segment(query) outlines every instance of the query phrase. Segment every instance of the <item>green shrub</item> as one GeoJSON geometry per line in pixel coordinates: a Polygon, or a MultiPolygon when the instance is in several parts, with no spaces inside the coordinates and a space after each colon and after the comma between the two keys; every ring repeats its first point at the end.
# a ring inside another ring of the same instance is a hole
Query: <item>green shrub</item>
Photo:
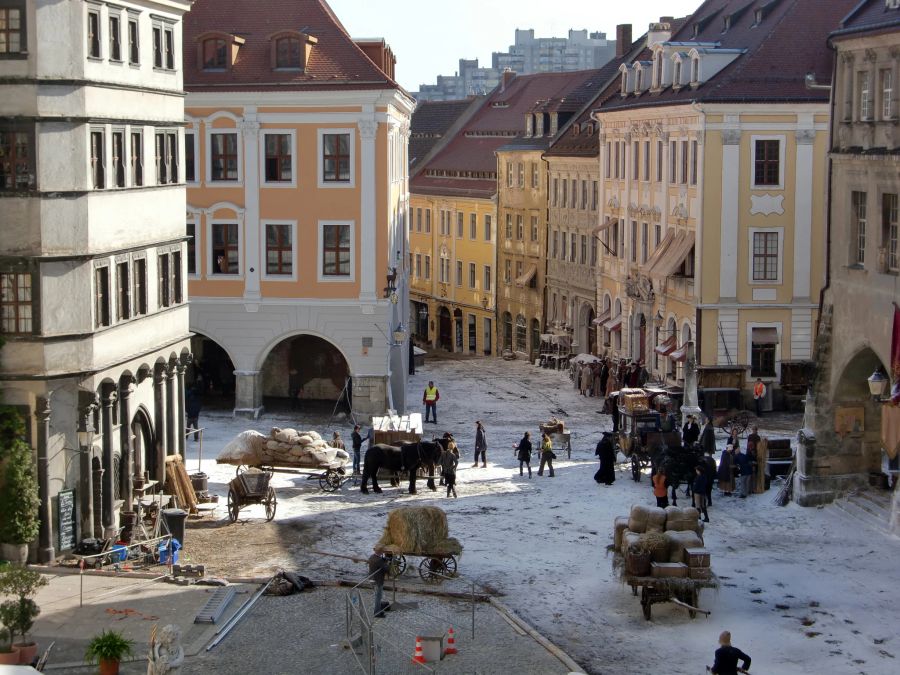
{"type": "Polygon", "coordinates": [[[24,425],[20,416],[16,410],[8,406],[0,406],[0,542],[12,544],[26,544],[34,540],[39,532],[39,521],[38,510],[40,503],[37,480],[35,476],[31,449],[24,440],[24,425]]]}
{"type": "Polygon", "coordinates": [[[85,660],[90,663],[95,663],[100,660],[113,661],[120,661],[133,655],[133,641],[126,638],[120,633],[110,630],[104,631],[99,635],[94,637],[88,645],[85,656],[85,660]]]}

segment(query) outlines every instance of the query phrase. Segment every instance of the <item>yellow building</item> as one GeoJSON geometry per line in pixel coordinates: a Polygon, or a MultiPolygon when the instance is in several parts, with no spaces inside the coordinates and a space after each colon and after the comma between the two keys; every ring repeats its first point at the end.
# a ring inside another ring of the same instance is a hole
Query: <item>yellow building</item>
{"type": "Polygon", "coordinates": [[[593,117],[599,123],[602,218],[597,230],[603,244],[597,298],[603,311],[609,310],[603,338],[619,356],[643,361],[654,375],[674,385],[681,382],[687,342],[696,343],[699,367],[742,374],[747,390],[758,377],[769,385],[764,408],[772,407],[772,393],[780,401],[783,363],[811,360],[819,293],[824,280],[824,233],[828,103],[827,92],[806,88],[803,78],[812,63],[823,80],[830,72],[830,55],[824,37],[850,3],[817,3],[810,0],[787,0],[747,12],[744,0],[712,0],[673,32],[670,24],[651,24],[646,49],[629,63],[621,64],[619,81],[607,89],[593,117]],[[783,53],[778,77],[771,77],[769,65],[798,32],[804,34],[802,60],[783,53]]]}

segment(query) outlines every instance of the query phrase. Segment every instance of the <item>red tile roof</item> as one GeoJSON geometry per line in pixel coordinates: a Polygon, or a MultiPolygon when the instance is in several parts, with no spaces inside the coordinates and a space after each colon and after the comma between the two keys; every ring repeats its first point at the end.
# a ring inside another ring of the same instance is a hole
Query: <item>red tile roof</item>
{"type": "Polygon", "coordinates": [[[599,86],[599,69],[558,73],[541,73],[515,77],[504,89],[501,85],[494,89],[476,114],[463,126],[452,140],[430,161],[422,172],[411,180],[410,192],[426,194],[445,194],[451,196],[471,196],[489,198],[497,192],[496,179],[485,179],[484,174],[495,174],[497,165],[496,151],[524,132],[525,116],[539,101],[557,100],[556,106],[570,105],[567,101],[584,103],[590,99],[588,82],[594,82],[593,88],[599,86]],[[476,177],[437,175],[433,172],[445,172],[449,174],[467,173],[476,177]]]}
{"type": "Polygon", "coordinates": [[[254,91],[283,90],[366,89],[400,88],[397,83],[376,66],[350,37],[325,0],[196,0],[184,19],[184,87],[189,92],[235,89],[254,91]],[[302,71],[276,71],[272,69],[270,35],[283,30],[295,30],[315,37],[318,41],[312,48],[306,68],[302,71]],[[197,62],[197,37],[212,30],[238,36],[246,41],[239,49],[235,62],[230,69],[220,72],[203,70],[197,62]]]}
{"type": "MultiPolygon", "coordinates": [[[[619,82],[612,84],[600,98],[601,110],[631,108],[699,102],[739,103],[748,102],[828,102],[828,91],[805,88],[805,74],[814,73],[819,81],[829,81],[832,70],[832,52],[827,43],[827,36],[860,0],[750,0],[748,9],[748,0],[706,0],[672,37],[671,42],[711,42],[724,49],[741,49],[746,51],[714,76],[695,89],[686,86],[677,91],[670,87],[659,93],[646,92],[637,97],[632,95],[622,98],[619,94],[619,82]],[[755,24],[756,12],[763,9],[764,16],[760,25],[755,24]],[[724,20],[729,16],[733,17],[729,29],[723,32],[724,20]]],[[[691,44],[685,44],[685,52],[691,48],[691,44]]]]}
{"type": "Polygon", "coordinates": [[[475,107],[483,101],[484,97],[470,97],[466,99],[446,101],[420,101],[412,114],[410,126],[409,154],[409,168],[411,176],[418,168],[419,164],[437,145],[443,141],[456,123],[475,107]]]}

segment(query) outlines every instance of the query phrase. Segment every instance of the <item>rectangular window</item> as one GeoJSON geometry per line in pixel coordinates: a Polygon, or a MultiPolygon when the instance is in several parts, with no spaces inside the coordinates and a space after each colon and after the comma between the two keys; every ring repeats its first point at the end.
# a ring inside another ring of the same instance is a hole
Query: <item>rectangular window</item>
{"type": "Polygon", "coordinates": [[[614,145],[614,177],[617,179],[621,178],[619,167],[620,167],[620,149],[621,143],[617,141],[614,145]]]}
{"type": "Polygon", "coordinates": [[[292,226],[288,224],[266,224],[266,274],[270,276],[290,276],[293,272],[293,253],[292,226]]]}
{"type": "Polygon", "coordinates": [[[560,259],[565,262],[568,250],[568,232],[561,232],[561,242],[560,259]]]}
{"type": "Polygon", "coordinates": [[[173,302],[177,304],[182,303],[183,299],[182,266],[182,253],[179,251],[174,251],[171,255],[171,285],[173,298],[173,302]]]}
{"type": "Polygon", "coordinates": [[[130,296],[131,288],[129,276],[129,266],[127,262],[123,262],[116,265],[116,295],[117,299],[116,308],[117,321],[123,321],[130,318],[130,296]]]}
{"type": "Polygon", "coordinates": [[[214,181],[237,181],[239,176],[238,169],[238,138],[237,133],[211,133],[210,138],[210,162],[211,174],[210,179],[214,181]]]}
{"type": "Polygon", "coordinates": [[[582,180],[581,185],[581,210],[587,210],[588,206],[588,198],[589,200],[588,187],[587,189],[588,184],[586,180],[582,180]]]}
{"type": "Polygon", "coordinates": [[[883,229],[882,238],[885,256],[885,265],[886,271],[896,273],[900,270],[900,251],[898,251],[898,195],[885,193],[883,197],[883,229]]]}
{"type": "Polygon", "coordinates": [[[168,254],[158,255],[158,307],[169,307],[172,303],[170,261],[170,257],[168,254]]]}
{"type": "Polygon", "coordinates": [[[599,191],[599,185],[598,181],[593,181],[592,186],[591,211],[597,211],[598,207],[599,191]]]}
{"type": "Polygon", "coordinates": [[[881,107],[882,119],[886,120],[890,120],[894,118],[893,89],[893,70],[889,68],[881,70],[881,107]]]}
{"type": "Polygon", "coordinates": [[[430,207],[425,210],[425,233],[431,233],[431,229],[432,211],[430,207]]]}
{"type": "Polygon", "coordinates": [[[346,277],[350,276],[351,264],[350,225],[342,224],[323,226],[323,250],[322,266],[323,276],[346,277]]]}
{"type": "Polygon", "coordinates": [[[470,313],[467,320],[468,322],[468,348],[470,354],[475,354],[477,350],[477,345],[476,341],[477,339],[476,316],[470,313]]]}
{"type": "Polygon", "coordinates": [[[690,185],[697,185],[698,173],[698,143],[696,140],[691,142],[691,155],[690,178],[690,185]]]}
{"type": "Polygon", "coordinates": [[[28,130],[11,126],[0,125],[0,191],[13,191],[33,189],[35,185],[34,140],[33,130],[28,130]]]}
{"type": "Polygon", "coordinates": [[[511,261],[512,260],[506,259],[504,265],[504,280],[508,285],[511,281],[512,270],[511,261]]]}
{"type": "Polygon", "coordinates": [[[559,184],[558,178],[553,178],[552,185],[553,185],[552,190],[550,195],[551,199],[551,206],[558,206],[558,182],[559,184]]]}
{"type": "Polygon", "coordinates": [[[754,169],[754,186],[776,186],[780,184],[780,140],[755,140],[754,169]]]}
{"type": "Polygon", "coordinates": [[[753,261],[752,280],[757,281],[778,281],[778,232],[754,232],[753,237],[753,261]]]}
{"type": "Polygon", "coordinates": [[[683,140],[681,143],[680,153],[681,151],[681,157],[679,181],[682,184],[686,184],[688,180],[689,149],[689,144],[687,140],[683,140]]]}
{"type": "Polygon", "coordinates": [[[636,221],[631,221],[631,235],[630,244],[631,258],[632,262],[637,262],[637,247],[638,225],[636,221]]]}
{"type": "Polygon", "coordinates": [[[463,261],[456,261],[456,287],[462,287],[463,283],[463,261]]]}
{"type": "Polygon", "coordinates": [[[163,45],[162,26],[158,24],[155,24],[152,29],[153,47],[153,62],[154,68],[159,68],[160,70],[163,66],[163,45]]]}
{"type": "Polygon", "coordinates": [[[646,139],[643,143],[642,172],[642,181],[650,181],[650,141],[646,139]]]}
{"type": "Polygon", "coordinates": [[[866,232],[867,220],[867,208],[866,201],[867,193],[856,191],[851,192],[851,252],[850,265],[865,265],[866,232]]]}
{"type": "Polygon", "coordinates": [[[32,279],[29,273],[1,273],[0,278],[0,332],[7,334],[30,334],[33,330],[32,307],[32,279]]]}
{"type": "Polygon", "coordinates": [[[640,261],[642,264],[646,262],[648,258],[649,240],[649,227],[648,223],[642,223],[641,240],[641,256],[640,261]]]}
{"type": "Polygon", "coordinates": [[[177,132],[157,132],[155,135],[155,156],[157,176],[157,184],[174,184],[178,182],[177,154],[177,132]]]}
{"type": "Polygon", "coordinates": [[[592,267],[596,266],[598,255],[598,240],[596,236],[591,236],[591,251],[590,264],[592,267]]]}
{"type": "Polygon", "coordinates": [[[477,239],[477,213],[471,213],[469,220],[469,237],[472,241],[477,239]]]}
{"type": "Polygon", "coordinates": [[[612,255],[616,257],[620,257],[619,243],[620,239],[619,234],[622,220],[617,220],[616,224],[612,226],[607,230],[610,234],[611,239],[609,247],[612,255]]]}
{"type": "Polygon", "coordinates": [[[514,278],[518,279],[522,276],[523,270],[523,262],[521,261],[516,261],[515,271],[516,277],[514,278]]]}
{"type": "Polygon", "coordinates": [[[655,232],[654,233],[654,250],[659,246],[661,241],[662,235],[662,228],[661,224],[656,224],[654,227],[655,232]]]}
{"type": "Polygon", "coordinates": [[[492,273],[491,266],[485,264],[483,272],[483,280],[484,282],[483,287],[483,291],[487,293],[492,290],[492,273]]]}
{"type": "Polygon", "coordinates": [[[125,157],[125,136],[124,131],[112,131],[112,162],[114,187],[126,187],[125,157]]]}
{"type": "Polygon", "coordinates": [[[618,174],[620,178],[625,179],[626,175],[625,169],[626,165],[626,160],[627,144],[624,140],[620,143],[621,147],[621,151],[619,155],[620,166],[619,167],[619,172],[618,174]]]}
{"type": "Polygon", "coordinates": [[[239,230],[237,224],[212,224],[212,251],[213,275],[239,274],[239,230]]]}
{"type": "Polygon", "coordinates": [[[605,176],[607,179],[611,178],[611,172],[612,146],[611,142],[607,142],[605,147],[606,151],[606,160],[604,172],[605,176]]]}
{"type": "Polygon", "coordinates": [[[656,158],[656,182],[662,183],[663,179],[663,173],[664,169],[663,160],[663,150],[664,146],[662,140],[657,141],[656,158]]]}
{"type": "Polygon", "coordinates": [[[106,266],[95,268],[95,328],[110,326],[110,299],[109,268],[106,266]]]}
{"type": "Polygon", "coordinates": [[[136,132],[132,131],[130,134],[130,154],[129,158],[130,180],[131,186],[143,186],[143,136],[141,132],[136,132]]]}
{"type": "Polygon", "coordinates": [[[416,212],[416,218],[415,223],[416,231],[420,233],[422,232],[422,209],[417,207],[416,212]]]}
{"type": "Polygon", "coordinates": [[[513,165],[511,162],[507,162],[506,166],[507,180],[507,188],[513,188],[514,178],[513,165]]]}
{"type": "Polygon", "coordinates": [[[415,256],[415,276],[418,280],[422,278],[422,255],[418,253],[415,256]]]}
{"type": "Polygon", "coordinates": [[[117,16],[109,16],[109,57],[111,61],[122,61],[121,46],[121,19],[117,16]]]}
{"type": "Polygon", "coordinates": [[[265,155],[265,181],[271,183],[292,181],[292,151],[290,134],[272,134],[266,133],[264,137],[265,155]]]}
{"type": "Polygon", "coordinates": [[[531,242],[537,242],[539,237],[538,216],[533,215],[531,218],[531,242]]]}
{"type": "Polygon", "coordinates": [[[577,208],[577,182],[574,178],[570,182],[570,204],[572,209],[577,208]]]}
{"type": "Polygon", "coordinates": [[[474,289],[476,285],[477,268],[475,263],[469,263],[468,271],[469,279],[469,288],[474,289]]]}
{"type": "Polygon", "coordinates": [[[104,131],[94,130],[90,132],[90,159],[92,182],[93,189],[104,189],[106,186],[105,161],[104,136],[104,131]]]}
{"type": "Polygon", "coordinates": [[[489,356],[492,352],[492,320],[489,318],[484,318],[483,321],[484,334],[483,345],[483,353],[489,356]]]}
{"type": "Polygon", "coordinates": [[[100,22],[100,15],[99,10],[96,11],[90,10],[87,15],[87,49],[88,57],[97,59],[101,58],[101,45],[100,22]]]}
{"type": "Polygon", "coordinates": [[[571,236],[571,245],[570,256],[569,260],[573,263],[577,261],[577,236],[573,233],[571,236]]]}
{"type": "Polygon", "coordinates": [[[520,241],[524,239],[524,215],[516,215],[516,239],[520,241]]]}
{"type": "Polygon", "coordinates": [[[567,208],[568,196],[567,183],[566,179],[562,179],[561,183],[560,208],[567,208]]]}
{"type": "Polygon", "coordinates": [[[133,314],[136,316],[147,314],[147,270],[145,257],[133,260],[132,276],[133,290],[132,294],[133,314]]]}
{"type": "Polygon", "coordinates": [[[508,212],[505,219],[506,223],[505,230],[505,239],[512,239],[512,215],[508,212]]]}
{"type": "Polygon", "coordinates": [[[551,239],[551,258],[556,259],[558,256],[558,231],[553,231],[551,239]]]}
{"type": "Polygon", "coordinates": [[[16,54],[25,51],[26,33],[24,29],[24,14],[21,7],[0,7],[0,54],[16,54]]]}
{"type": "Polygon", "coordinates": [[[425,255],[424,278],[429,281],[431,277],[431,255],[425,255]]]}
{"type": "Polygon", "coordinates": [[[525,187],[525,174],[524,163],[520,162],[517,167],[518,171],[518,187],[523,188],[525,187]]]}
{"type": "Polygon", "coordinates": [[[198,275],[197,254],[198,249],[197,242],[196,223],[186,223],[187,249],[187,270],[189,275],[198,275]]]}
{"type": "Polygon", "coordinates": [[[587,264],[587,235],[580,235],[580,264],[584,265],[587,264]]]}
{"type": "Polygon", "coordinates": [[[669,148],[669,183],[677,183],[677,148],[678,146],[677,141],[671,141],[669,148]]]}
{"type": "Polygon", "coordinates": [[[484,237],[485,241],[492,241],[492,219],[491,215],[484,215],[484,237]]]}
{"type": "Polygon", "coordinates": [[[531,188],[539,188],[540,182],[540,170],[538,162],[531,162],[531,188]]]}
{"type": "Polygon", "coordinates": [[[139,25],[137,17],[131,17],[128,22],[128,31],[129,65],[139,65],[140,61],[139,34],[139,25]]]}
{"type": "Polygon", "coordinates": [[[163,28],[164,38],[165,62],[165,68],[169,70],[174,70],[175,66],[175,56],[174,29],[170,26],[163,28]]]}
{"type": "Polygon", "coordinates": [[[858,73],[858,90],[859,110],[860,120],[872,120],[872,101],[870,75],[869,71],[862,71],[858,73]]]}
{"type": "Polygon", "coordinates": [[[329,134],[327,133],[322,135],[323,157],[323,182],[350,182],[351,169],[350,164],[350,133],[329,134]]]}
{"type": "Polygon", "coordinates": [[[195,150],[196,136],[193,132],[185,131],[185,178],[186,182],[197,182],[198,178],[196,168],[196,154],[195,150]]]}
{"type": "Polygon", "coordinates": [[[457,233],[456,235],[458,239],[462,239],[464,236],[464,214],[461,212],[457,212],[457,233]]]}

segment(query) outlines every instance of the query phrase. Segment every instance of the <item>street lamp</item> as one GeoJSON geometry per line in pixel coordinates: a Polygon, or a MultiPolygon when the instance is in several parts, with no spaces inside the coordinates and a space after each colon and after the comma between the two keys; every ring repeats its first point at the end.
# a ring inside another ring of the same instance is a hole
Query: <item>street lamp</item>
{"type": "Polygon", "coordinates": [[[407,337],[407,333],[402,324],[400,324],[392,333],[394,344],[393,346],[398,346],[405,341],[407,337]]]}
{"type": "Polygon", "coordinates": [[[873,399],[880,400],[888,384],[888,379],[881,366],[878,366],[874,372],[867,379],[869,390],[873,399]]]}

